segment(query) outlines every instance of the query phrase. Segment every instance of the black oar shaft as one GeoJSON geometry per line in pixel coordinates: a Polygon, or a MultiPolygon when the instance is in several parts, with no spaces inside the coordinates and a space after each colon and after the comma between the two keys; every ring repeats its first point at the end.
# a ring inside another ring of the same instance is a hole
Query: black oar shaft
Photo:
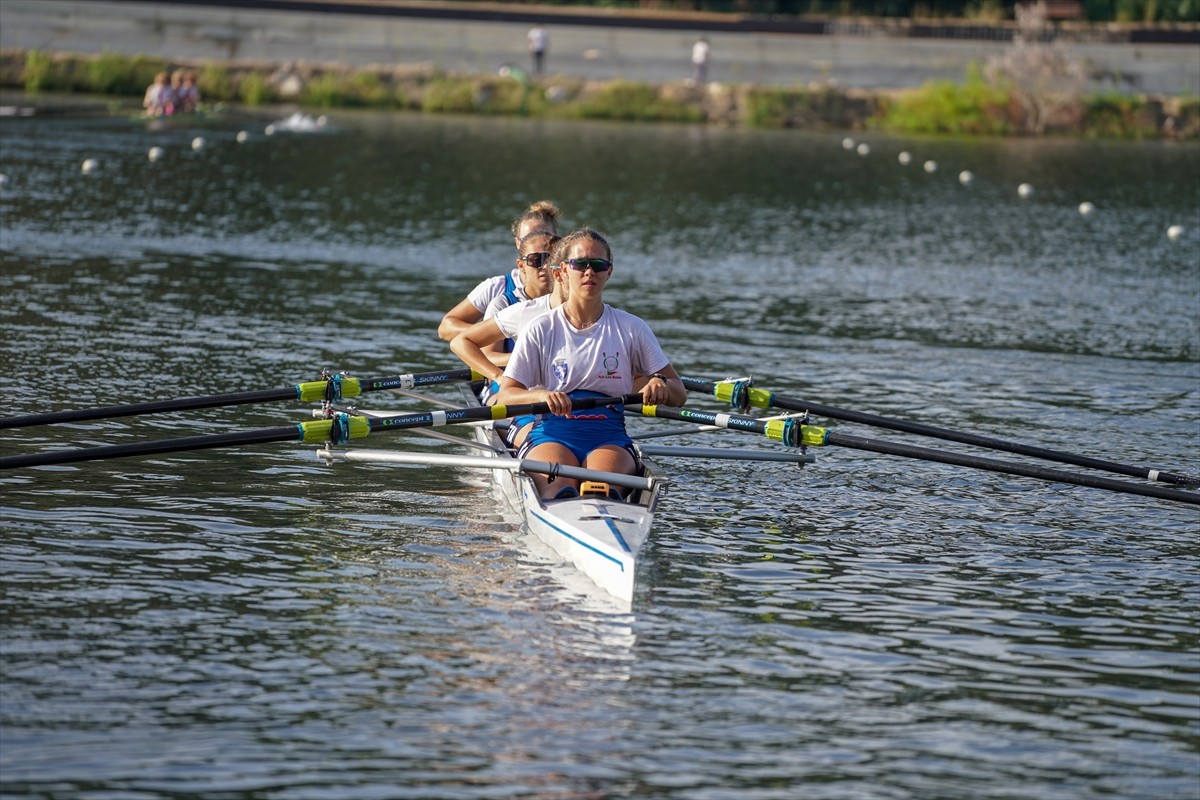
{"type": "MultiPolygon", "coordinates": [[[[1187,486],[1196,485],[1198,479],[1162,470],[1120,463],[961,431],[905,420],[845,409],[769,392],[754,390],[760,396],[770,397],[765,405],[792,411],[805,411],[820,416],[945,440],[1062,463],[1161,482],[1187,486]]],[[[713,393],[717,382],[683,377],[684,386],[691,390],[713,393]]]]}
{"type": "MultiPolygon", "coordinates": [[[[801,425],[800,440],[815,446],[832,445],[986,470],[1169,500],[1200,505],[1200,494],[1166,487],[1149,486],[1032,465],[1028,465],[854,436],[813,426],[801,425]]],[[[789,438],[780,427],[779,423],[735,414],[717,414],[660,406],[642,406],[641,413],[646,416],[665,418],[701,424],[714,424],[723,428],[759,433],[775,440],[787,442],[789,438]]]]}
{"type": "Polygon", "coordinates": [[[826,440],[826,444],[905,457],[1057,482],[1200,505],[1200,494],[1166,487],[1136,484],[1113,479],[1033,465],[1029,465],[867,438],[829,431],[826,440]]]}
{"type": "Polygon", "coordinates": [[[301,440],[299,426],[293,425],[287,427],[198,436],[67,450],[57,450],[25,455],[0,458],[0,470],[74,463],[84,461],[162,454],[243,445],[292,440],[301,440]]]}
{"type": "Polygon", "coordinates": [[[254,391],[202,397],[193,397],[162,401],[150,401],[142,403],[36,414],[0,419],[0,429],[4,429],[134,416],[155,413],[189,410],[296,399],[295,387],[285,389],[254,391]]]}
{"type": "MultiPolygon", "coordinates": [[[[340,427],[332,420],[316,420],[286,427],[85,448],[51,451],[33,454],[0,458],[0,470],[135,456],[150,455],[292,440],[309,443],[330,440],[334,430],[340,427]]],[[[549,413],[546,402],[501,406],[487,406],[408,414],[396,417],[351,417],[343,429],[347,438],[361,438],[373,432],[439,426],[471,421],[496,419],[514,416],[549,413]]],[[[606,405],[641,403],[640,395],[626,395],[618,397],[600,397],[580,398],[572,401],[572,409],[584,410],[606,405]]]]}
{"type": "MultiPolygon", "coordinates": [[[[147,414],[221,407],[288,400],[309,401],[321,400],[326,380],[303,383],[284,388],[232,393],[84,409],[33,414],[0,419],[0,429],[85,421],[143,415],[147,414]]],[[[468,368],[452,370],[373,378],[347,378],[354,385],[352,396],[371,391],[422,386],[458,380],[469,380],[477,376],[468,368]]]]}

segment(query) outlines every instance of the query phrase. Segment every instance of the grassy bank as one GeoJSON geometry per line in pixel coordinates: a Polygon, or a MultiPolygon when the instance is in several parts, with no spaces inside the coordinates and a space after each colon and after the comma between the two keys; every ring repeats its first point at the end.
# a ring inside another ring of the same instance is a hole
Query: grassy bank
{"type": "MultiPolygon", "coordinates": [[[[1028,108],[1017,100],[1011,87],[987,83],[979,70],[972,69],[961,82],[932,82],[918,89],[902,91],[848,91],[829,86],[766,87],[711,84],[698,87],[685,82],[656,85],[622,81],[593,82],[554,76],[533,80],[515,67],[506,75],[454,75],[430,68],[382,68],[355,70],[326,65],[282,66],[275,64],[169,63],[152,57],[105,54],[96,57],[54,56],[36,51],[0,52],[0,86],[32,92],[80,92],[140,99],[156,73],[183,68],[196,72],[203,100],[261,106],[279,103],[298,104],[315,109],[350,108],[527,116],[537,118],[706,123],[765,128],[864,130],[917,134],[982,135],[1017,135],[1028,130],[1028,108]]],[[[1046,134],[1097,138],[1200,139],[1200,98],[1097,94],[1057,102],[1044,128],[1046,134]]]]}

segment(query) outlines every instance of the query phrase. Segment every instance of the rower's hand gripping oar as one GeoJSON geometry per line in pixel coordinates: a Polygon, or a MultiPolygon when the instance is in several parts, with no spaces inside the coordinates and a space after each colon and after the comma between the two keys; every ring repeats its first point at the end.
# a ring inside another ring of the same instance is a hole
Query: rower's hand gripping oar
{"type": "Polygon", "coordinates": [[[290,400],[302,402],[340,402],[342,398],[353,398],[370,391],[396,389],[406,389],[458,380],[481,380],[485,377],[469,369],[458,369],[447,371],[416,373],[376,378],[362,378],[341,374],[325,374],[321,380],[295,384],[291,387],[148,402],[133,404],[25,415],[0,419],[0,430],[31,426],[133,416],[147,414],[290,400]]]}
{"type": "Polygon", "coordinates": [[[840,408],[790,397],[754,387],[749,380],[726,380],[717,382],[684,377],[682,381],[687,389],[709,394],[744,412],[750,408],[779,408],[935,438],[1052,461],[1187,487],[1200,485],[1200,478],[1149,468],[1129,465],[935,426],[840,408]]]}
{"type": "MultiPolygon", "coordinates": [[[[53,451],[0,458],[0,470],[24,467],[53,465],[112,458],[180,452],[247,444],[256,444],[288,440],[309,443],[329,442],[335,444],[365,437],[371,433],[425,427],[435,427],[479,420],[495,420],[516,416],[549,413],[549,405],[544,403],[487,406],[415,413],[392,417],[370,418],[339,413],[328,419],[305,422],[293,426],[127,444],[53,451]]],[[[623,396],[576,398],[572,400],[572,410],[581,410],[610,405],[641,403],[642,399],[637,393],[623,396]]]]}
{"type": "MultiPolygon", "coordinates": [[[[1035,478],[1200,505],[1200,494],[1166,487],[1137,484],[1101,477],[944,451],[849,435],[807,424],[804,417],[763,420],[746,416],[658,406],[642,405],[639,412],[644,416],[670,419],[762,434],[789,447],[838,446],[1035,478]]],[[[639,407],[631,406],[630,410],[638,413],[639,407]]]]}

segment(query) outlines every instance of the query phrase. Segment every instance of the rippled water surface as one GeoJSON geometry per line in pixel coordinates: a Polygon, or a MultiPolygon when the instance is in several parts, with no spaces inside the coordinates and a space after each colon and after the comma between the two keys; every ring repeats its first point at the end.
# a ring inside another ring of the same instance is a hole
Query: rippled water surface
{"type": "MultiPolygon", "coordinates": [[[[813,466],[663,459],[673,481],[645,553],[632,610],[617,608],[558,563],[497,506],[486,479],[457,468],[325,464],[290,442],[0,473],[0,795],[36,798],[870,798],[1195,798],[1200,791],[1200,517],[1194,505],[846,449],[824,448],[813,466]]],[[[681,373],[713,378],[752,373],[760,386],[815,401],[1188,474],[1200,472],[1200,151],[1192,144],[867,139],[868,157],[843,149],[842,135],[335,113],[322,133],[264,135],[270,117],[230,116],[158,129],[111,115],[0,120],[0,279],[0,383],[9,415],[288,386],[328,367],[379,376],[455,365],[433,331],[443,311],[514,258],[507,225],[527,202],[549,196],[563,208],[567,228],[587,223],[610,233],[617,257],[610,300],[648,319],[681,373]]],[[[2,432],[0,455],[280,426],[303,420],[306,409],[278,403],[2,432]]],[[[1021,462],[1017,457],[824,419],[833,430],[1021,462]]],[[[683,435],[675,443],[774,448],[746,433],[683,435]]],[[[455,447],[403,432],[373,445],[456,453],[455,447]]],[[[370,398],[397,408],[425,408],[406,398],[370,398]]],[[[673,424],[633,419],[638,431],[673,424]]]]}

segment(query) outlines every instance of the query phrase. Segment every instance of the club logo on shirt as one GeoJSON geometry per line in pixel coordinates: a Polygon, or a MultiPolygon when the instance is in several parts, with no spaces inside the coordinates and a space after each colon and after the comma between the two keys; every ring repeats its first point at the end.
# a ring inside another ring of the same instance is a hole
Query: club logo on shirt
{"type": "Polygon", "coordinates": [[[567,375],[568,366],[566,359],[559,358],[555,360],[552,365],[553,375],[560,386],[565,384],[567,375]]]}
{"type": "Polygon", "coordinates": [[[606,373],[603,377],[611,378],[616,376],[620,366],[619,352],[612,355],[602,353],[603,358],[602,363],[606,373]]]}

